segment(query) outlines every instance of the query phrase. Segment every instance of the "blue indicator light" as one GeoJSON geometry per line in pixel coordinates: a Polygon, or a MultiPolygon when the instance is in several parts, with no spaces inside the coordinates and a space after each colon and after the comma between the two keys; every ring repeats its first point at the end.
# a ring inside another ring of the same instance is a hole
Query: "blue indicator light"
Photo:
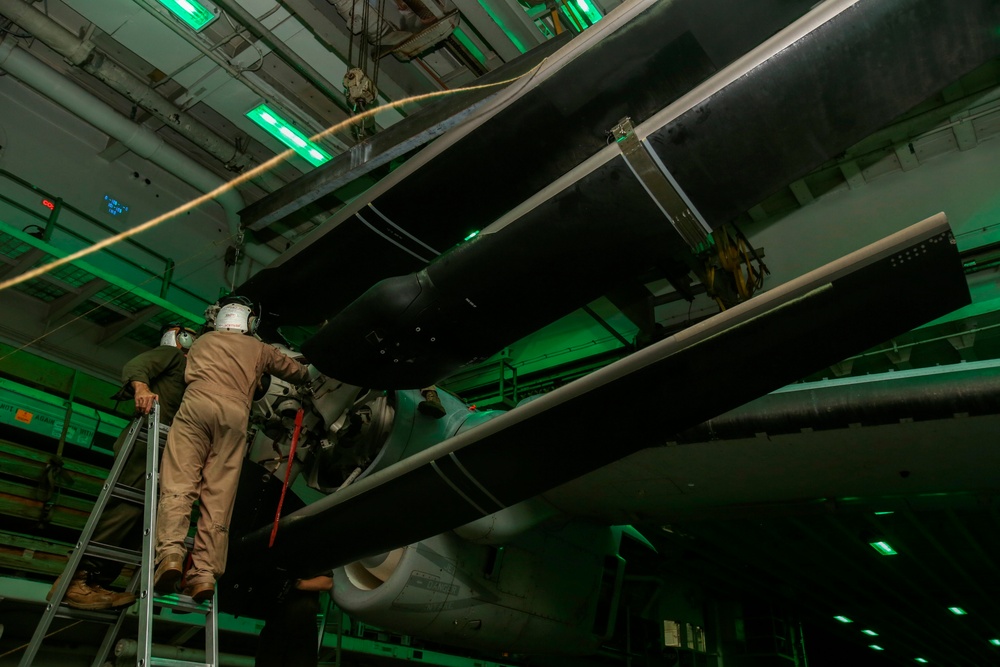
{"type": "Polygon", "coordinates": [[[107,206],[107,210],[110,215],[115,216],[121,215],[125,213],[129,210],[128,206],[116,199],[106,194],[104,198],[107,206]]]}

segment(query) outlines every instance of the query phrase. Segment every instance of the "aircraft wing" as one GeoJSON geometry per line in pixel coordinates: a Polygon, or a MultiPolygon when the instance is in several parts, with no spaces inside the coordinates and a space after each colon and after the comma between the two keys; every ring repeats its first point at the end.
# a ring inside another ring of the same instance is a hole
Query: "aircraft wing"
{"type": "Polygon", "coordinates": [[[1000,453],[994,445],[1000,418],[995,409],[1000,400],[1000,363],[991,360],[792,385],[762,397],[674,437],[663,446],[642,450],[543,494],[546,501],[567,514],[611,524],[665,525],[670,522],[829,513],[836,508],[866,508],[875,510],[938,509],[965,506],[971,498],[995,495],[1000,487],[994,471],[1000,463],[1000,453]]]}
{"type": "Polygon", "coordinates": [[[249,534],[234,546],[234,561],[313,572],[409,544],[503,509],[647,447],[663,444],[680,432],[852,354],[968,303],[969,293],[951,232],[940,214],[727,311],[588,376],[378,472],[281,520],[275,547],[268,549],[269,527],[249,534]]]}

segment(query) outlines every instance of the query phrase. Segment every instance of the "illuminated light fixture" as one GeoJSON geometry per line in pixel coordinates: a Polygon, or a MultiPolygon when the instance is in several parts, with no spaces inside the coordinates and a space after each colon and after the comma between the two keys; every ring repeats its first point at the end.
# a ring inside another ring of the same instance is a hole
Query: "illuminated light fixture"
{"type": "Polygon", "coordinates": [[[866,630],[862,630],[863,633],[869,636],[873,637],[878,636],[878,633],[874,631],[869,629],[864,629],[866,630]]]}
{"type": "Polygon", "coordinates": [[[989,643],[995,646],[1000,646],[1000,639],[999,639],[994,638],[989,640],[989,643]]]}
{"type": "Polygon", "coordinates": [[[873,644],[868,647],[876,651],[882,651],[885,649],[884,648],[876,644],[873,644]]]}
{"type": "Polygon", "coordinates": [[[464,238],[464,241],[467,241],[473,238],[479,234],[479,230],[476,230],[471,233],[464,238]]]}
{"type": "Polygon", "coordinates": [[[204,3],[198,0],[159,0],[157,1],[197,33],[218,18],[219,14],[218,8],[204,3]]]}
{"type": "Polygon", "coordinates": [[[919,663],[926,664],[929,662],[925,659],[920,657],[917,658],[915,658],[915,661],[919,663]]]}
{"type": "Polygon", "coordinates": [[[485,65],[486,63],[486,58],[483,53],[460,28],[456,28],[453,33],[462,45],[481,63],[485,65]]]}
{"type": "Polygon", "coordinates": [[[897,555],[897,553],[887,542],[883,541],[876,542],[869,542],[870,546],[876,550],[880,554],[884,556],[897,555]]]}
{"type": "Polygon", "coordinates": [[[576,0],[576,4],[579,9],[587,18],[592,24],[597,22],[603,17],[600,11],[592,4],[586,0],[576,0]]]}
{"type": "Polygon", "coordinates": [[[961,607],[954,606],[947,609],[951,612],[956,615],[967,615],[967,612],[961,607]]]}
{"type": "Polygon", "coordinates": [[[894,511],[889,510],[891,511],[877,511],[873,513],[876,515],[889,515],[894,514],[894,511]]]}
{"type": "Polygon", "coordinates": [[[850,618],[840,615],[834,617],[836,620],[842,623],[851,623],[853,622],[850,618]]]}
{"type": "Polygon", "coordinates": [[[332,156],[317,145],[283,119],[265,104],[261,104],[247,113],[246,116],[266,131],[305,159],[314,166],[319,166],[332,159],[332,156]]]}

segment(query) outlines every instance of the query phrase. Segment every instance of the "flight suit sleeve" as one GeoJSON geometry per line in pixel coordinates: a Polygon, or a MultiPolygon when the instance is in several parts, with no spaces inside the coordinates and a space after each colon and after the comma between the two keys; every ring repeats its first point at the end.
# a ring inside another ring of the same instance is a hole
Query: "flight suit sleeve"
{"type": "Polygon", "coordinates": [[[123,392],[131,397],[132,391],[131,383],[136,380],[147,385],[151,385],[155,379],[172,367],[178,360],[177,349],[165,346],[159,346],[138,355],[126,363],[122,370],[123,392]]]}
{"type": "Polygon", "coordinates": [[[291,358],[271,346],[265,346],[263,370],[293,384],[303,384],[309,380],[309,374],[306,366],[291,358]]]}

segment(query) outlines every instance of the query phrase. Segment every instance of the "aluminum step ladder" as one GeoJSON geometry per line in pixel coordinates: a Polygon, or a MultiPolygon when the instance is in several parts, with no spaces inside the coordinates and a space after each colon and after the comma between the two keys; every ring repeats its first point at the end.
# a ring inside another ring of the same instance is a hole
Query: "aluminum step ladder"
{"type": "Polygon", "coordinates": [[[105,662],[127,615],[129,608],[96,611],[75,609],[62,604],[73,575],[79,568],[84,556],[88,555],[137,566],[126,590],[135,594],[138,602],[138,621],[136,667],[219,667],[217,601],[216,596],[201,605],[186,596],[154,597],[153,587],[160,452],[168,427],[160,425],[160,405],[154,401],[154,407],[148,416],[139,416],[134,420],[74,549],[19,665],[23,667],[31,667],[55,617],[106,624],[109,626],[91,667],[101,667],[105,662]],[[151,653],[153,643],[152,630],[156,607],[166,607],[177,611],[205,614],[205,663],[153,657],[151,653]],[[113,497],[144,505],[144,526],[141,552],[93,542],[92,536],[108,502],[113,497]],[[136,443],[145,443],[147,458],[144,491],[118,483],[136,443]]]}

